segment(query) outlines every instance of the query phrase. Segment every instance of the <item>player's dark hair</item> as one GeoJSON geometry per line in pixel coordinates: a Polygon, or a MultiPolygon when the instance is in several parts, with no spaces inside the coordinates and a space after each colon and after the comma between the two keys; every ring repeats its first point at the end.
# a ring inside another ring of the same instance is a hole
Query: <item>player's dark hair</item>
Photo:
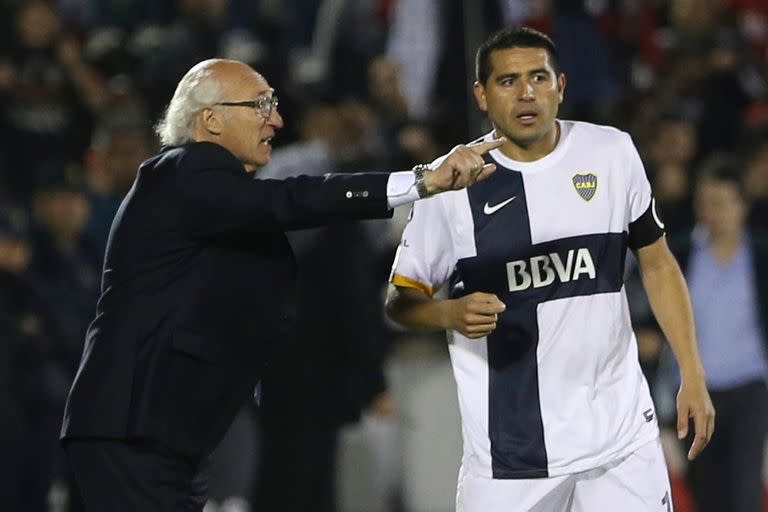
{"type": "Polygon", "coordinates": [[[738,158],[733,155],[726,153],[715,153],[706,159],[700,166],[697,179],[699,183],[705,180],[709,180],[733,185],[743,200],[747,198],[743,169],[743,162],[738,158]]]}
{"type": "Polygon", "coordinates": [[[542,48],[547,51],[556,74],[560,74],[557,47],[550,37],[540,31],[527,27],[508,27],[493,33],[479,48],[476,55],[476,79],[480,84],[485,84],[491,73],[490,55],[493,51],[514,48],[542,48]]]}

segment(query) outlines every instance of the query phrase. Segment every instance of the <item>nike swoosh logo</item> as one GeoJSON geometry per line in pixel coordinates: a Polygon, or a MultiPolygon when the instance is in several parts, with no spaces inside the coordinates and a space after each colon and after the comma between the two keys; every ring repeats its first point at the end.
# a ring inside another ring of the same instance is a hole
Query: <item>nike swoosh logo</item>
{"type": "Polygon", "coordinates": [[[517,196],[512,196],[512,197],[504,201],[493,206],[491,206],[486,202],[484,206],[483,212],[487,215],[491,215],[505,206],[514,200],[517,196]]]}

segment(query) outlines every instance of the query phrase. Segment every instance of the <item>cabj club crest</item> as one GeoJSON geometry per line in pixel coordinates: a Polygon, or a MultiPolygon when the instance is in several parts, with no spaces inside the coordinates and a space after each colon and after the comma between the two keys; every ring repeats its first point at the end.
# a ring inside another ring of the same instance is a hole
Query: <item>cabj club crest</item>
{"type": "Polygon", "coordinates": [[[572,181],[576,191],[583,200],[590,201],[595,194],[597,187],[597,176],[591,172],[586,174],[577,174],[573,176],[572,181]]]}

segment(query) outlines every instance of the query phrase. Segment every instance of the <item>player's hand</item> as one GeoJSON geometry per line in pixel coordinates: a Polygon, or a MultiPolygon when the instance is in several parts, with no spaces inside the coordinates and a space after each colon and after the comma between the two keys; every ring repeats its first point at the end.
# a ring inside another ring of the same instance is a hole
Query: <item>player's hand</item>
{"type": "Polygon", "coordinates": [[[495,164],[486,164],[483,159],[483,155],[489,151],[499,147],[506,142],[506,138],[503,137],[485,142],[479,142],[466,145],[459,145],[453,148],[439,166],[432,172],[425,173],[424,180],[425,186],[430,195],[450,190],[456,190],[467,187],[490,176],[496,169],[495,164]]]}
{"type": "Polygon", "coordinates": [[[451,300],[448,310],[449,317],[447,321],[448,328],[458,331],[468,338],[474,339],[486,336],[495,329],[499,313],[503,312],[506,307],[503,302],[498,299],[496,295],[482,292],[476,292],[458,299],[451,300]]]}
{"type": "Polygon", "coordinates": [[[715,428],[715,411],[708,392],[704,378],[696,377],[695,378],[683,379],[677,397],[677,421],[678,439],[684,439],[688,434],[690,418],[693,420],[695,436],[687,457],[692,461],[697,457],[710,441],[715,428]]]}

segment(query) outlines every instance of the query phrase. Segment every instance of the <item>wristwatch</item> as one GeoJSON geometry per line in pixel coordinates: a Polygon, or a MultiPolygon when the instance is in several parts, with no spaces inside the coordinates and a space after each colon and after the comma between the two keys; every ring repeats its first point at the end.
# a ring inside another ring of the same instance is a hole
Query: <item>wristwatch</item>
{"type": "Polygon", "coordinates": [[[432,170],[428,164],[417,164],[411,169],[414,173],[415,177],[415,184],[417,192],[420,198],[426,198],[431,196],[435,194],[428,192],[424,178],[425,172],[432,172],[432,170]]]}

